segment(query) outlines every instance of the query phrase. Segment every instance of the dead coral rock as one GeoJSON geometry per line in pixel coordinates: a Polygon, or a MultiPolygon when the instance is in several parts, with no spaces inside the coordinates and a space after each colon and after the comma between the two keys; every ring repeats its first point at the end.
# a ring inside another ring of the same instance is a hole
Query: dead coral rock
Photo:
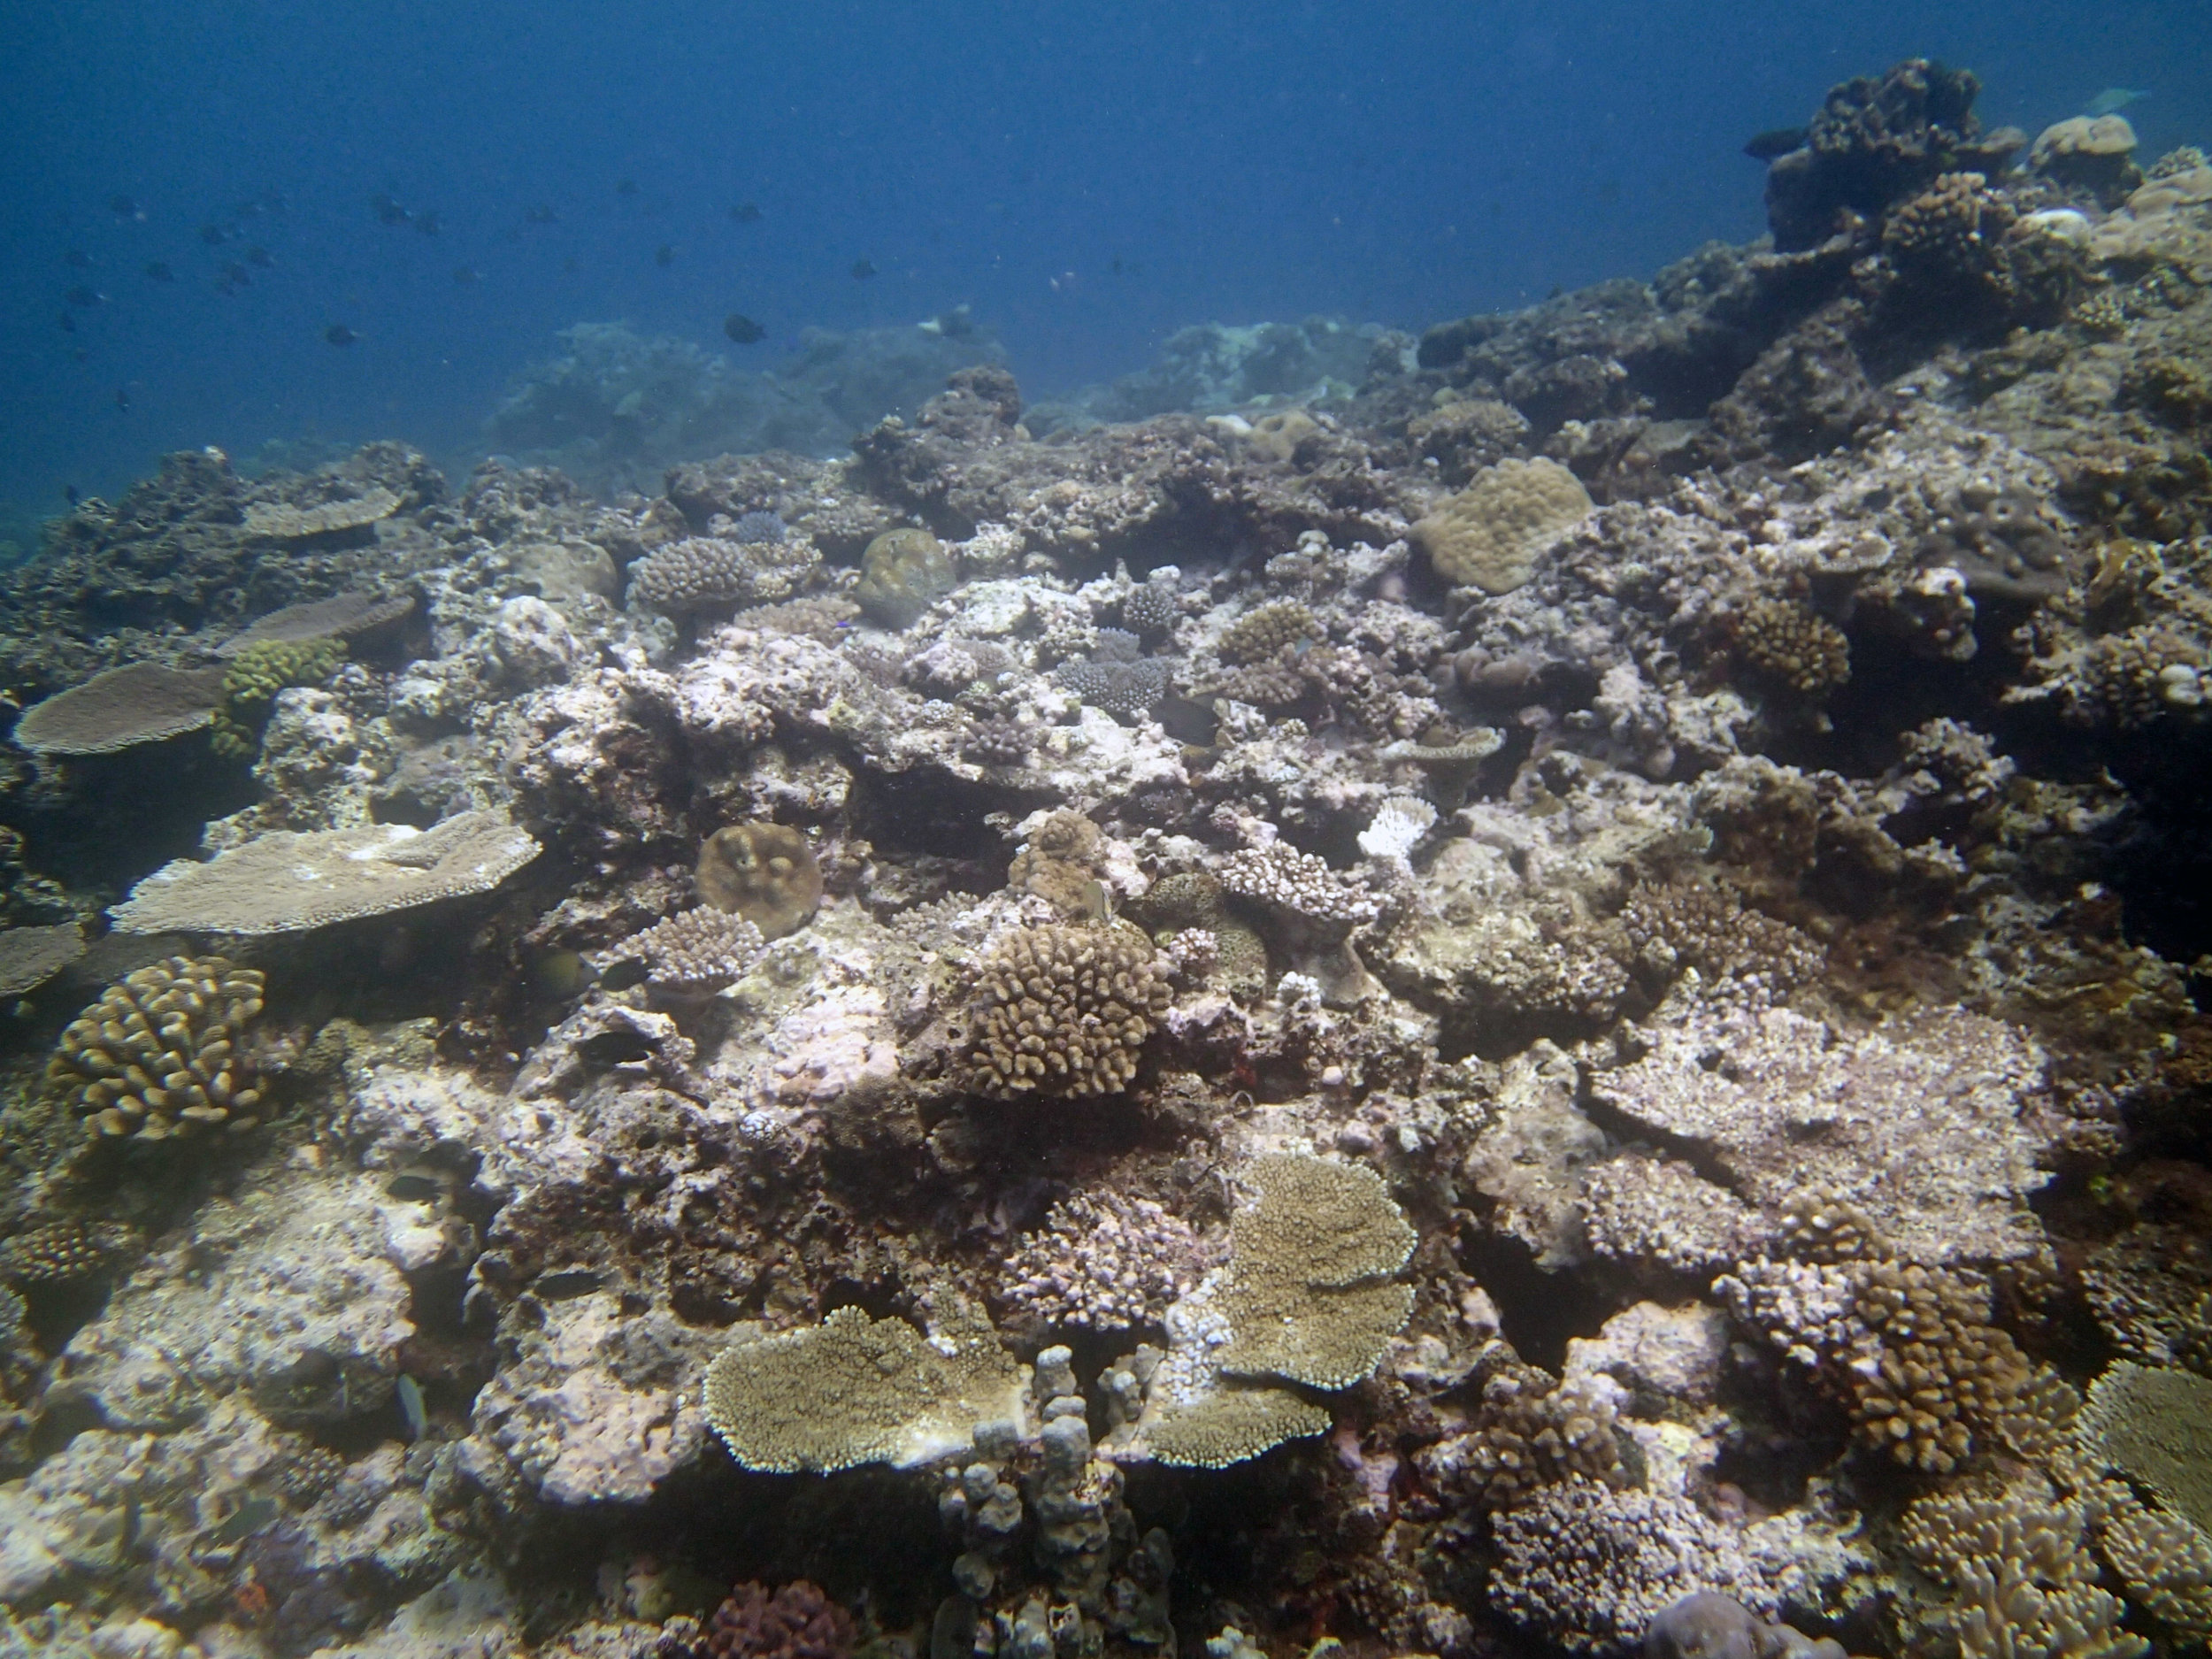
{"type": "Polygon", "coordinates": [[[2003,1261],[2031,1252],[2040,1235],[2025,1200],[2050,1178],[2038,1159],[2053,1133],[2044,1055],[2017,1029],[1958,1010],[1934,1010],[1855,1034],[1782,1008],[1727,1010],[1710,1004],[1643,1029],[1643,1057],[1589,1079],[1594,1100],[1633,1125],[1698,1148],[1718,1164],[1730,1187],[1776,1223],[1795,1193],[1812,1182],[1859,1203],[1899,1251],[1923,1262],[2003,1261]]]}
{"type": "Polygon", "coordinates": [[[1878,77],[1859,77],[1832,88],[1809,125],[1804,145],[1774,159],[1766,181],[1766,211],[1778,250],[1809,250],[1832,234],[1846,211],[1878,219],[1892,204],[1925,187],[1941,173],[1978,166],[1993,172],[2027,140],[2025,134],[2008,127],[1984,135],[1971,111],[1980,83],[1970,72],[1944,69],[1924,59],[1909,59],[1878,77]]]}

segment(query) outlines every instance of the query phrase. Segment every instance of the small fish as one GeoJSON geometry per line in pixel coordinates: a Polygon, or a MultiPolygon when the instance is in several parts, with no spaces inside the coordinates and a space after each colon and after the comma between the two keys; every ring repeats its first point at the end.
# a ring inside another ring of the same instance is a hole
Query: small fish
{"type": "Polygon", "coordinates": [[[726,317],[724,330],[726,336],[738,345],[756,344],[765,337],[766,330],[757,321],[741,313],[733,312],[726,317]]]}
{"type": "Polygon", "coordinates": [[[576,274],[580,270],[580,263],[574,256],[570,256],[564,260],[563,270],[565,274],[576,274]]]}
{"type": "Polygon", "coordinates": [[[225,264],[217,280],[218,288],[226,293],[234,293],[252,285],[250,273],[241,262],[232,261],[225,264]]]}
{"type": "Polygon", "coordinates": [[[415,219],[415,227],[419,233],[427,236],[434,236],[440,234],[442,227],[441,215],[434,210],[418,214],[415,219]]]}
{"type": "Polygon", "coordinates": [[[426,1435],[428,1426],[425,1400],[419,1385],[410,1374],[401,1373],[396,1386],[396,1395],[411,1440],[419,1441],[426,1435]]]}
{"type": "Polygon", "coordinates": [[[89,269],[92,264],[91,257],[84,250],[78,249],[71,249],[65,253],[65,262],[73,268],[82,269],[89,269]]]}
{"type": "Polygon", "coordinates": [[[74,334],[77,330],[77,323],[73,314],[65,311],[58,318],[59,326],[66,333],[74,334]]]}
{"type": "Polygon", "coordinates": [[[82,495],[77,486],[65,484],[62,492],[66,502],[73,509],[81,504],[82,495]]]}
{"type": "Polygon", "coordinates": [[[917,325],[920,332],[948,338],[958,338],[971,336],[974,332],[971,306],[964,303],[917,325]]]}
{"type": "Polygon", "coordinates": [[[267,249],[258,245],[251,245],[247,250],[244,256],[247,264],[264,268],[273,268],[274,259],[267,249]]]}
{"type": "Polygon", "coordinates": [[[388,193],[380,193],[371,198],[370,206],[380,222],[388,226],[396,226],[408,223],[411,216],[408,210],[388,193]]]}
{"type": "Polygon", "coordinates": [[[333,347],[348,347],[360,338],[353,329],[341,323],[334,323],[326,329],[323,337],[333,347]]]}
{"type": "Polygon", "coordinates": [[[118,194],[111,197],[108,204],[111,210],[117,217],[142,221],[146,216],[143,207],[133,197],[125,194],[118,194]]]}
{"type": "Polygon", "coordinates": [[[199,227],[198,235],[203,242],[211,246],[220,246],[227,238],[228,234],[221,225],[211,221],[199,227]]]}
{"type": "Polygon", "coordinates": [[[524,216],[525,223],[534,225],[549,225],[558,222],[558,213],[550,204],[541,203],[533,205],[526,210],[524,216]]]}
{"type": "Polygon", "coordinates": [[[87,284],[78,284],[66,290],[64,296],[69,305],[80,308],[88,308],[101,303],[105,296],[87,284]]]}
{"type": "Polygon", "coordinates": [[[663,243],[657,247],[654,257],[656,265],[664,269],[673,265],[676,254],[676,250],[672,244],[663,243]]]}
{"type": "Polygon", "coordinates": [[[639,194],[640,187],[637,181],[632,178],[625,178],[618,181],[615,189],[616,194],[621,197],[634,197],[639,194]]]}
{"type": "Polygon", "coordinates": [[[472,284],[480,279],[480,273],[473,267],[465,265],[455,267],[451,277],[456,285],[465,286],[472,284]]]}
{"type": "Polygon", "coordinates": [[[855,280],[868,280],[877,274],[877,268],[870,259],[864,257],[855,261],[850,269],[850,274],[855,280]]]}
{"type": "Polygon", "coordinates": [[[749,201],[731,206],[728,211],[730,219],[733,223],[743,224],[756,222],[762,219],[762,210],[757,204],[749,201]]]}
{"type": "Polygon", "coordinates": [[[1743,153],[1752,158],[1769,163],[1782,155],[1804,147],[1808,137],[1808,129],[1801,127],[1763,130],[1752,136],[1743,146],[1743,153]]]}
{"type": "Polygon", "coordinates": [[[173,269],[165,262],[157,260],[148,262],[143,268],[143,274],[150,280],[165,283],[173,282],[175,279],[173,269]]]}
{"type": "Polygon", "coordinates": [[[2115,87],[2103,89],[2090,100],[2085,107],[2084,113],[2093,118],[2114,114],[2151,94],[2146,89],[2134,89],[2115,87]]]}
{"type": "Polygon", "coordinates": [[[227,1518],[205,1534],[205,1541],[219,1548],[242,1542],[260,1531],[277,1517],[280,1508],[274,1500],[265,1494],[257,1494],[249,1498],[227,1518]]]}
{"type": "Polygon", "coordinates": [[[119,387],[114,392],[112,400],[119,411],[128,412],[133,403],[127,388],[119,387]]]}

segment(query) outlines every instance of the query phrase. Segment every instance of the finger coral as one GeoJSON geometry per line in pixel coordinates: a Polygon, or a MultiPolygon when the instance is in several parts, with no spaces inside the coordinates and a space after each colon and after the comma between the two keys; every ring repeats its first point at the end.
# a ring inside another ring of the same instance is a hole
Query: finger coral
{"type": "Polygon", "coordinates": [[[635,561],[628,570],[628,594],[634,600],[675,615],[721,605],[750,605],[789,600],[819,565],[819,553],[809,541],[794,539],[749,542],[716,537],[687,537],[660,547],[635,561]]]}
{"type": "Polygon", "coordinates": [[[978,1093],[1006,1099],[1039,1094],[1083,1098],[1119,1093],[1135,1078],[1140,1051],[1168,1003],[1168,991],[1149,943],[1129,929],[1049,925],[1013,929],[1002,937],[984,960],[971,1002],[964,1053],[968,1086],[978,1093]]]}
{"type": "Polygon", "coordinates": [[[66,1028],[47,1072],[51,1082],[73,1094],[76,1109],[99,1135],[156,1141],[219,1128],[244,1129],[256,1124],[262,1096],[239,1045],[245,1026],[262,1011],[264,979],[257,971],[236,968],[224,956],[173,957],[127,975],[66,1028]]]}
{"type": "Polygon", "coordinates": [[[747,918],[708,904],[664,918],[594,956],[602,967],[626,961],[641,964],[651,987],[676,995],[705,995],[721,989],[741,978],[759,954],[764,941],[758,927],[747,918]]]}

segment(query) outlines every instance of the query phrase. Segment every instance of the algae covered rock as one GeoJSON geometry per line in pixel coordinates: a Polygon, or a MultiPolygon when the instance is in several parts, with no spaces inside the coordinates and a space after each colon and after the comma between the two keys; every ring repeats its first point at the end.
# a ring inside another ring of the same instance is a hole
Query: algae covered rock
{"type": "Polygon", "coordinates": [[[956,576],[951,556],[935,536],[919,528],[902,527],[884,532],[871,541],[863,554],[861,580],[853,590],[853,598],[871,618],[889,628],[902,629],[911,625],[931,603],[951,589],[956,576]]]}

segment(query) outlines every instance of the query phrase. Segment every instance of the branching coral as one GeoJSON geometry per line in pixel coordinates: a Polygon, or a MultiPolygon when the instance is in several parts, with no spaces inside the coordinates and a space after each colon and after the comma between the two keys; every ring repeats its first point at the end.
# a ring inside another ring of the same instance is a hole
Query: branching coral
{"type": "Polygon", "coordinates": [[[1054,925],[1010,930],[999,940],[983,963],[970,1008],[964,1055],[969,1087],[1001,1098],[1047,1095],[1087,1097],[1120,1093],[1136,1075],[1138,1055],[1168,1002],[1168,990],[1148,941],[1127,929],[1054,925]]]}
{"type": "Polygon", "coordinates": [[[1960,1491],[1924,1497],[1907,1509],[1901,1525],[1907,1547],[1924,1569],[1948,1587],[1951,1599],[1935,1614],[1935,1623],[1967,1659],[2141,1659],[2150,1644],[2121,1628],[2122,1603],[2098,1586],[2099,1567],[2085,1542],[2085,1517],[2078,1505],[2058,1501],[2032,1479],[2014,1491],[1989,1497],[1960,1491]]]}
{"type": "Polygon", "coordinates": [[[1002,1284],[1005,1301],[1055,1326],[1105,1331],[1156,1324],[1167,1305],[1190,1290],[1207,1263],[1207,1255],[1189,1225],[1153,1202],[1106,1191],[1094,1194],[1077,1194],[1055,1205],[1038,1231],[1026,1236],[1005,1265],[1002,1284]]]}
{"type": "Polygon", "coordinates": [[[131,973],[67,1026],[47,1074],[52,1082],[73,1093],[75,1106],[100,1135],[155,1141],[218,1128],[245,1129],[255,1124],[262,1096],[239,1045],[245,1027],[263,1009],[264,977],[219,956],[174,957],[131,973]]]}
{"type": "Polygon", "coordinates": [[[803,538],[748,542],[713,537],[688,537],[661,546],[634,563],[628,571],[629,594],[635,600],[665,611],[680,613],[726,604],[757,604],[789,599],[807,582],[819,564],[819,552],[803,538]]]}
{"type": "Polygon", "coordinates": [[[764,944],[760,930],[752,921],[710,904],[663,919],[598,954],[595,959],[602,967],[626,960],[641,965],[650,987],[676,995],[702,995],[719,990],[741,977],[757,956],[764,944]]]}

